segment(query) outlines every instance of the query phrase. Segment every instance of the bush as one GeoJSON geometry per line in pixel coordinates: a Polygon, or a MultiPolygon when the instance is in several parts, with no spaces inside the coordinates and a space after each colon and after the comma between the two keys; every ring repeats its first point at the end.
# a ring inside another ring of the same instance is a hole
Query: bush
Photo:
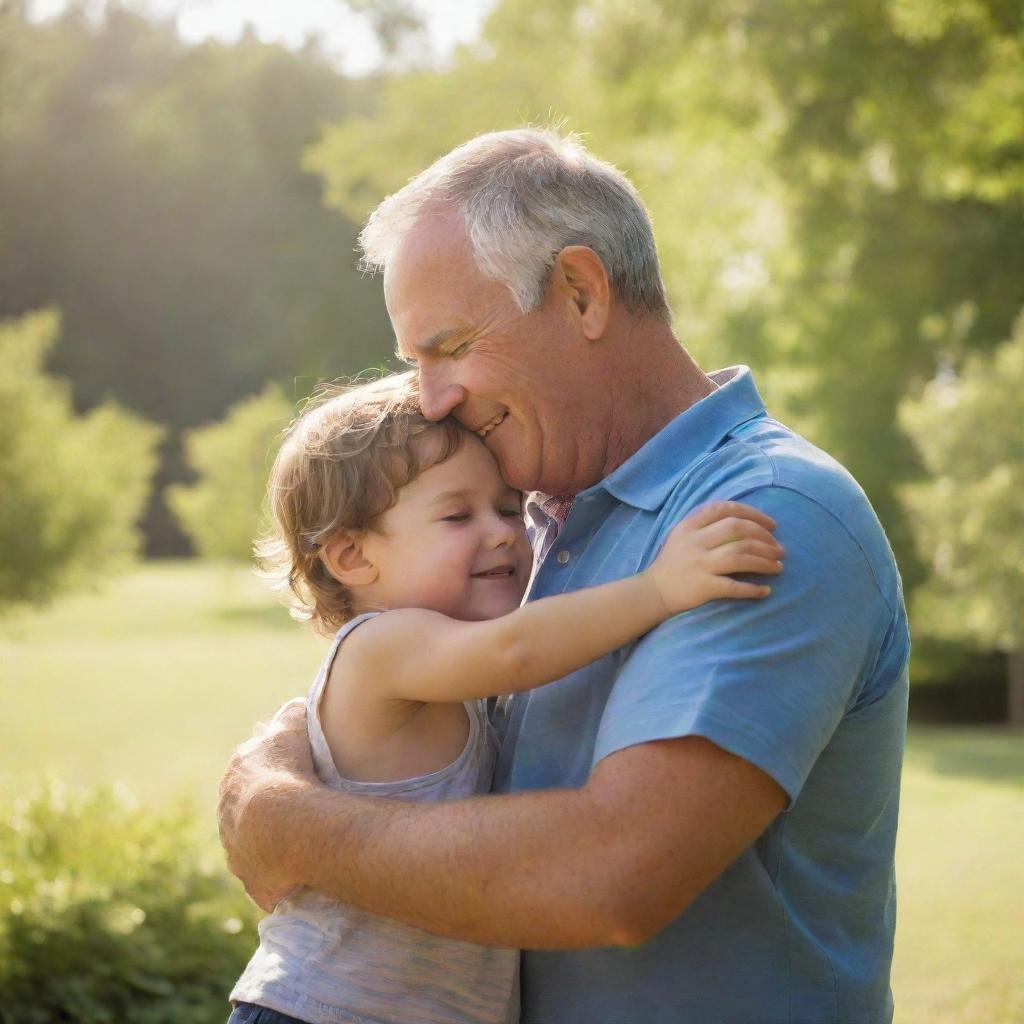
{"type": "Polygon", "coordinates": [[[255,910],[227,874],[211,836],[205,840],[188,810],[159,814],[139,810],[109,789],[70,798],[59,785],[51,784],[40,793],[3,810],[0,829],[0,1015],[3,1024],[206,1024],[222,1024],[229,1012],[227,995],[255,947],[255,910]]]}
{"type": "Polygon", "coordinates": [[[156,465],[155,451],[161,429],[109,402],[84,416],[74,416],[68,384],[43,373],[44,362],[58,335],[59,321],[54,313],[38,313],[0,323],[0,510],[0,607],[20,602],[41,603],[56,594],[119,567],[136,553],[139,537],[135,525],[145,504],[156,465]]]}
{"type": "Polygon", "coordinates": [[[243,561],[251,560],[253,540],[260,531],[262,510],[269,467],[284,427],[292,416],[293,409],[275,386],[269,384],[261,394],[234,405],[223,421],[188,433],[185,438],[186,460],[199,477],[195,484],[171,486],[167,491],[167,504],[198,552],[204,557],[243,561]]]}

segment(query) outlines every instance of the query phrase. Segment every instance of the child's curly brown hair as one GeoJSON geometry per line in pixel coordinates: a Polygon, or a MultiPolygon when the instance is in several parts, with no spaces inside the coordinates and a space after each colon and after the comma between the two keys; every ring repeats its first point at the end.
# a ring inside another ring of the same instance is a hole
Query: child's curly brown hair
{"type": "Polygon", "coordinates": [[[267,496],[273,529],[254,544],[259,573],[273,582],[275,589],[292,591],[292,616],[312,623],[317,632],[329,636],[355,615],[351,592],[330,574],[320,555],[324,545],[342,530],[356,533],[373,528],[377,519],[397,502],[398,491],[426,469],[444,461],[457,451],[467,432],[452,419],[436,423],[426,420],[420,412],[414,373],[404,373],[352,386],[334,385],[321,389],[290,425],[270,473],[267,496]]]}

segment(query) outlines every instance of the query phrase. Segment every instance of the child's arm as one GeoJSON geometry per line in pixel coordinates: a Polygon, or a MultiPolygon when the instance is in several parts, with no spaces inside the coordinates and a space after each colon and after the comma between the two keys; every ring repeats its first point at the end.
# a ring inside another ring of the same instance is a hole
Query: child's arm
{"type": "Polygon", "coordinates": [[[529,689],[555,680],[622,646],[673,615],[718,598],[759,599],[770,593],[770,587],[729,578],[736,573],[771,575],[781,572],[783,550],[771,534],[776,522],[754,508],[734,502],[722,502],[705,507],[675,526],[651,567],[636,576],[567,594],[537,600],[495,620],[464,622],[424,609],[397,609],[366,622],[345,641],[345,667],[363,679],[375,679],[375,695],[422,702],[452,702],[529,689]]]}

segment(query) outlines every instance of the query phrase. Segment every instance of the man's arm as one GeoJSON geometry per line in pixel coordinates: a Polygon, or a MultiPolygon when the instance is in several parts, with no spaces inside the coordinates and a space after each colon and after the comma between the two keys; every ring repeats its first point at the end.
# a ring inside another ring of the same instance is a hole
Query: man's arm
{"type": "Polygon", "coordinates": [[[221,821],[230,864],[262,907],[302,883],[378,912],[441,933],[497,945],[543,948],[572,948],[640,942],[675,917],[758,836],[787,802],[795,797],[841,719],[890,616],[861,548],[829,511],[799,493],[782,487],[744,497],[778,521],[788,564],[765,602],[712,602],[668,621],[639,641],[618,671],[594,745],[595,768],[581,790],[536,792],[423,806],[342,796],[295,776],[295,765],[305,764],[312,778],[302,716],[257,745],[254,755],[235,760],[225,781],[221,821]]]}
{"type": "Polygon", "coordinates": [[[581,790],[557,790],[426,804],[355,797],[327,789],[295,771],[310,772],[303,712],[296,705],[282,713],[266,734],[234,759],[222,785],[221,826],[230,865],[265,909],[299,883],[345,901],[436,933],[497,946],[531,948],[572,948],[637,944],[666,926],[760,834],[787,803],[781,787],[758,768],[697,736],[635,745],[604,758],[581,790]]]}

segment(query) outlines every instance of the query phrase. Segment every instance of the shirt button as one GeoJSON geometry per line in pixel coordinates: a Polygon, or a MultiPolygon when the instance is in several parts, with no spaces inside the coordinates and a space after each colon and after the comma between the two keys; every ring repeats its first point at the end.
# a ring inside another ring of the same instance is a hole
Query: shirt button
{"type": "Polygon", "coordinates": [[[570,551],[562,549],[564,550],[559,551],[557,555],[557,561],[561,564],[565,564],[569,562],[570,558],[570,551]]]}

